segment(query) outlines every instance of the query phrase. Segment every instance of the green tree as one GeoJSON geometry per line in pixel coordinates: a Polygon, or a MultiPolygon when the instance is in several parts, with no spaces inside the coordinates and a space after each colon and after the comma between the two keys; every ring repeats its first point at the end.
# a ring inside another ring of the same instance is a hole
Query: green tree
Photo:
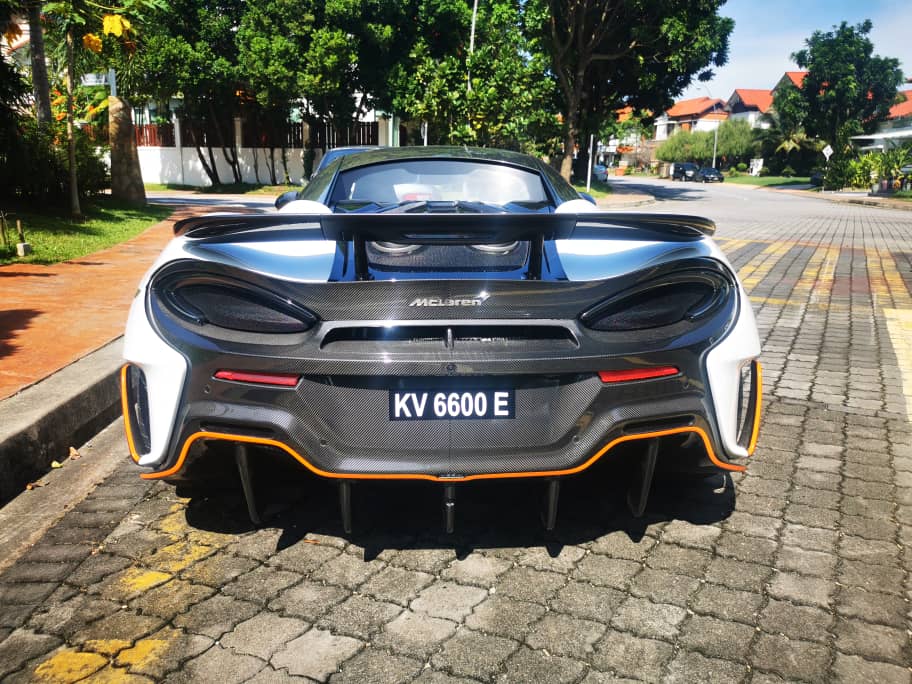
{"type": "Polygon", "coordinates": [[[706,164],[711,160],[713,147],[714,133],[703,131],[692,132],[687,130],[680,130],[658,146],[656,153],[657,158],[663,161],[674,162],[696,162],[702,164],[706,164]]]}
{"type": "Polygon", "coordinates": [[[747,161],[755,148],[753,130],[748,122],[743,120],[726,120],[719,126],[718,135],[717,156],[725,158],[729,165],[742,161],[747,161]]]}
{"type": "Polygon", "coordinates": [[[479,5],[473,52],[468,50],[471,43],[471,14],[466,3],[429,3],[419,7],[418,22],[419,30],[408,56],[394,68],[390,88],[395,109],[410,119],[429,123],[429,142],[506,147],[541,154],[552,153],[560,140],[555,84],[547,75],[548,61],[539,44],[523,32],[524,4],[515,0],[494,0],[479,5]],[[441,27],[447,27],[442,36],[441,27]]]}
{"type": "Polygon", "coordinates": [[[141,15],[144,10],[162,6],[163,0],[125,0],[115,5],[102,5],[92,0],[55,0],[44,4],[44,11],[51,17],[62,36],[59,42],[63,44],[65,56],[66,118],[69,176],[69,188],[71,216],[78,221],[82,218],[79,187],[74,105],[77,86],[77,77],[84,72],[78,66],[92,63],[92,59],[87,56],[102,52],[104,41],[97,33],[117,39],[129,40],[132,20],[141,15]]]}
{"type": "Polygon", "coordinates": [[[529,0],[530,16],[538,20],[529,27],[542,40],[551,58],[551,69],[559,84],[565,130],[565,155],[561,168],[562,176],[570,178],[573,151],[579,142],[585,147],[587,133],[596,130],[604,112],[613,111],[627,104],[637,109],[662,112],[691,82],[696,74],[703,81],[712,77],[709,67],[725,65],[728,55],[728,40],[735,22],[717,14],[725,0],[529,0]]]}
{"type": "MultiPolygon", "coordinates": [[[[863,132],[871,132],[879,123],[887,118],[890,107],[895,103],[897,88],[904,81],[898,60],[873,54],[874,46],[868,37],[873,25],[869,19],[852,27],[845,21],[828,32],[816,31],[805,42],[805,47],[792,55],[792,59],[802,68],[808,71],[800,92],[806,106],[804,127],[809,136],[817,136],[833,146],[837,159],[846,155],[851,136],[863,132]]],[[[788,134],[794,131],[783,129],[788,134]]]]}
{"type": "Polygon", "coordinates": [[[190,144],[195,147],[202,166],[213,185],[221,184],[213,149],[220,148],[236,183],[242,179],[232,124],[245,86],[239,74],[236,35],[247,4],[240,0],[175,0],[156,12],[148,23],[155,28],[146,35],[144,49],[135,56],[133,68],[124,76],[124,85],[131,94],[166,102],[173,96],[182,95],[181,115],[190,144]]]}

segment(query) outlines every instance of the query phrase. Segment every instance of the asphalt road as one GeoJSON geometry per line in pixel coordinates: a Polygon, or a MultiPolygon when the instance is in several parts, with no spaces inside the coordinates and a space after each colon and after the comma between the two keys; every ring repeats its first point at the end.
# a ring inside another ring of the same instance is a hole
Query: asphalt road
{"type": "Polygon", "coordinates": [[[613,682],[633,680],[692,682],[910,682],[912,611],[912,214],[727,185],[705,186],[624,178],[617,181],[647,187],[660,201],[641,210],[707,215],[718,223],[718,240],[739,271],[756,309],[764,346],[765,410],[759,447],[747,474],[701,481],[663,479],[656,485],[644,520],[631,519],[608,467],[566,483],[556,534],[545,535],[537,524],[542,484],[526,482],[466,487],[460,494],[456,536],[443,535],[439,490],[416,484],[366,484],[355,488],[355,534],[342,534],[332,484],[281,473],[259,481],[267,521],[262,529],[250,527],[238,489],[187,492],[138,480],[122,445],[106,455],[123,464],[0,577],[0,679],[66,681],[87,677],[123,681],[283,682],[298,678],[338,682],[613,682]]]}

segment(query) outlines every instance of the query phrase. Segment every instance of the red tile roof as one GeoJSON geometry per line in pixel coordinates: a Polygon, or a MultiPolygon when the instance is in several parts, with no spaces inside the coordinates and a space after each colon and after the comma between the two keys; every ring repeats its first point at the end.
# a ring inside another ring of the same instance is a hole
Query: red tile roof
{"type": "Polygon", "coordinates": [[[724,107],[724,101],[717,99],[712,99],[706,96],[702,97],[678,101],[666,112],[667,116],[673,118],[699,115],[710,110],[715,106],[720,110],[724,107]]]}
{"type": "Polygon", "coordinates": [[[788,71],[784,73],[792,82],[796,87],[800,88],[802,87],[804,78],[807,76],[808,71],[788,71]]]}
{"type": "Polygon", "coordinates": [[[912,90],[899,91],[906,98],[905,101],[894,105],[889,112],[889,118],[894,119],[912,116],[912,90]]]}
{"type": "Polygon", "coordinates": [[[770,107],[773,101],[773,94],[771,90],[753,89],[736,89],[735,92],[746,107],[756,107],[761,113],[765,113],[770,107]]]}
{"type": "Polygon", "coordinates": [[[631,106],[627,106],[616,110],[617,120],[619,122],[623,122],[629,120],[633,115],[633,109],[631,106]]]}

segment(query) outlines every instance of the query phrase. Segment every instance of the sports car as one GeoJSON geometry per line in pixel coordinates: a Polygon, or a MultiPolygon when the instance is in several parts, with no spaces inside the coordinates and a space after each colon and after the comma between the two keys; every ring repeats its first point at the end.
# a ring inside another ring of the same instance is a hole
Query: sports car
{"type": "Polygon", "coordinates": [[[380,149],[337,158],[299,191],[281,196],[275,213],[206,216],[178,221],[173,240],[141,281],[127,323],[122,374],[123,409],[129,450],[145,478],[181,482],[203,477],[206,447],[218,442],[230,444],[252,520],[259,521],[251,473],[270,451],[319,476],[337,480],[343,527],[351,531],[351,483],[361,480],[426,480],[440,485],[446,530],[454,530],[457,484],[502,478],[538,478],[545,485],[544,524],[550,530],[556,524],[560,483],[605,459],[626,459],[627,503],[635,515],[643,515],[655,469],[703,473],[741,471],[757,443],[761,394],[760,343],[750,303],[731,265],[711,238],[715,224],[704,218],[666,214],[601,212],[544,162],[522,154],[487,149],[417,147],[380,149]]]}

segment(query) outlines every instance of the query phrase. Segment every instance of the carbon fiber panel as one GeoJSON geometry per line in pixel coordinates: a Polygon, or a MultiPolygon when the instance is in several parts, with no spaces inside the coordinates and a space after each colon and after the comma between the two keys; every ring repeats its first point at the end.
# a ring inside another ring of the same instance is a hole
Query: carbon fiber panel
{"type": "Polygon", "coordinates": [[[226,265],[203,262],[174,262],[155,275],[152,286],[153,292],[159,283],[186,274],[195,276],[209,274],[243,280],[307,309],[324,321],[432,320],[441,318],[482,320],[513,319],[541,320],[574,318],[597,303],[639,283],[685,268],[720,268],[717,261],[695,258],[661,264],[612,278],[577,282],[562,280],[540,281],[518,280],[509,272],[511,279],[500,279],[494,274],[480,274],[470,279],[448,279],[445,273],[423,273],[410,280],[407,272],[395,280],[313,283],[297,283],[226,265]],[[435,306],[415,305],[415,300],[450,300],[482,299],[478,305],[435,306]]]}
{"type": "Polygon", "coordinates": [[[706,423],[705,397],[682,377],[612,387],[603,385],[596,377],[571,375],[540,378],[516,376],[489,378],[361,378],[304,378],[296,390],[283,390],[225,382],[212,383],[215,400],[192,401],[184,415],[182,441],[201,428],[271,436],[288,444],[321,470],[337,473],[384,473],[446,475],[560,470],[573,467],[589,457],[625,426],[640,432],[664,427],[706,423]],[[389,421],[387,392],[393,388],[463,390],[478,388],[516,388],[517,412],[514,420],[389,421]]]}
{"type": "Polygon", "coordinates": [[[506,254],[485,253],[469,246],[460,245],[440,246],[426,245],[418,246],[412,251],[399,254],[391,254],[379,249],[372,243],[368,243],[367,248],[368,259],[372,267],[386,270],[423,271],[450,271],[475,272],[513,270],[522,268],[528,258],[529,246],[528,242],[521,242],[506,254]]]}

